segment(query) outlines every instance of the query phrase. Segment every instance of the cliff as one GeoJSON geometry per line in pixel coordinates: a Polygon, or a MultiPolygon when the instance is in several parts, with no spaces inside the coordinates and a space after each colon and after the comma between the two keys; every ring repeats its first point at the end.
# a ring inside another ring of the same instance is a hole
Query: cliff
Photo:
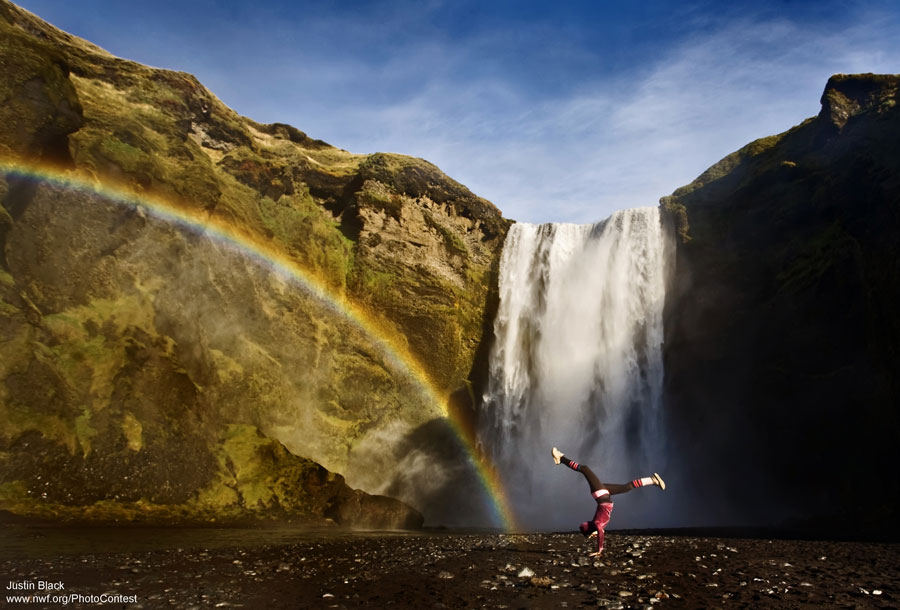
{"type": "Polygon", "coordinates": [[[712,519],[771,524],[778,520],[838,536],[896,530],[898,492],[890,474],[899,463],[900,395],[900,265],[900,110],[897,103],[899,76],[836,75],[827,82],[819,115],[784,133],[753,142],[714,165],[693,182],[661,200],[661,207],[680,236],[665,313],[666,408],[674,435],[673,455],[712,519]]]}
{"type": "Polygon", "coordinates": [[[435,520],[445,516],[437,495],[444,486],[478,484],[472,472],[439,456],[460,451],[440,403],[448,396],[461,417],[470,411],[470,373],[483,354],[498,255],[508,225],[497,209],[425,161],[394,154],[355,155],[310,137],[288,124],[259,124],[227,108],[191,75],[143,66],[117,57],[55,28],[6,1],[0,0],[0,159],[0,417],[0,508],[22,514],[134,519],[152,512],[160,521],[283,517],[343,519],[346,523],[402,526],[422,522],[413,510],[353,491],[310,459],[347,476],[349,483],[373,492],[390,490],[435,520]],[[431,473],[412,473],[405,461],[436,452],[431,473]],[[416,485],[417,476],[429,477],[430,486],[416,485]]]}

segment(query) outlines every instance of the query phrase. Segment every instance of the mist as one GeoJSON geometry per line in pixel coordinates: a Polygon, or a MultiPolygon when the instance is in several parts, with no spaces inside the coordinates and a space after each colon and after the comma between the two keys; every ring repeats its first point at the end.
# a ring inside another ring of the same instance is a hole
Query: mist
{"type": "MultiPolygon", "coordinates": [[[[331,300],[308,288],[303,281],[279,271],[273,263],[203,227],[173,222],[150,208],[108,198],[87,189],[66,189],[37,182],[28,201],[28,223],[42,230],[12,234],[10,246],[15,254],[10,262],[14,275],[54,286],[54,293],[43,295],[42,307],[51,312],[88,317],[112,345],[130,345],[132,334],[147,338],[186,375],[200,396],[204,416],[221,423],[249,423],[296,454],[345,476],[348,484],[365,492],[395,496],[422,512],[428,525],[497,525],[489,494],[479,480],[474,463],[426,386],[375,337],[331,300]],[[99,302],[104,304],[101,311],[84,311],[88,305],[99,302]],[[52,250],[60,254],[52,256],[22,256],[52,250]]],[[[73,335],[67,339],[78,343],[85,338],[73,335]]]]}

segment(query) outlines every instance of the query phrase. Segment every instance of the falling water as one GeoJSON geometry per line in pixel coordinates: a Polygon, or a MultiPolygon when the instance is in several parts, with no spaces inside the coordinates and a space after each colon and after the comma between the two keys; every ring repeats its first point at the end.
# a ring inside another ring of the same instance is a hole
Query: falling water
{"type": "MultiPolygon", "coordinates": [[[[500,303],[494,327],[495,340],[490,359],[490,378],[479,425],[479,442],[499,471],[520,523],[531,528],[564,528],[587,518],[594,507],[582,476],[552,462],[549,451],[554,444],[572,458],[591,465],[603,481],[623,482],[664,469],[665,450],[661,429],[663,311],[667,238],[656,207],[619,211],[601,223],[590,225],[516,223],[505,240],[500,271],[500,303]]],[[[655,526],[656,501],[647,489],[614,498],[628,506],[627,516],[617,515],[615,526],[655,526]]]]}

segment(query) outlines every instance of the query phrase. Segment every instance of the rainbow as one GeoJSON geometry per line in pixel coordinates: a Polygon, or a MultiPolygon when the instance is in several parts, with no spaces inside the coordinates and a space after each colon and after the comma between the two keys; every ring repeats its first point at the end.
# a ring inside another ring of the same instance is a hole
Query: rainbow
{"type": "Polygon", "coordinates": [[[337,294],[324,282],[300,267],[296,262],[244,229],[230,225],[206,212],[186,208],[156,196],[136,193],[127,187],[100,182],[92,175],[86,176],[73,169],[63,169],[47,164],[40,164],[0,158],[0,174],[43,182],[59,188],[91,193],[118,204],[137,207],[156,218],[194,232],[199,232],[261,263],[275,273],[290,280],[362,330],[383,352],[390,361],[409,374],[418,384],[430,401],[437,405],[464,447],[490,501],[493,516],[505,531],[516,531],[516,523],[510,504],[497,473],[479,454],[460,420],[452,415],[448,407],[448,393],[439,390],[423,367],[402,342],[392,336],[396,333],[385,329],[385,325],[341,294],[337,294]]]}

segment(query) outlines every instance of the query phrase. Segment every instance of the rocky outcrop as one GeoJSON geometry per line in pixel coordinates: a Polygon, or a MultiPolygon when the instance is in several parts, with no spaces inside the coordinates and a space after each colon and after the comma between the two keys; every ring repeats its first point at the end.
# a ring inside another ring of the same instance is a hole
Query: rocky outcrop
{"type": "Polygon", "coordinates": [[[115,434],[98,435],[99,445],[79,464],[63,449],[34,432],[20,436],[3,471],[15,481],[5,483],[2,508],[7,514],[55,522],[82,523],[92,522],[173,525],[242,525],[262,523],[296,524],[327,527],[336,525],[366,529],[420,529],[424,523],[422,514],[396,499],[368,494],[348,487],[342,477],[305,458],[295,456],[252,426],[236,424],[227,425],[216,435],[201,441],[194,438],[181,439],[185,452],[175,461],[169,453],[159,458],[154,452],[161,444],[142,450],[144,428],[134,416],[125,421],[126,446],[109,446],[107,438],[117,438],[115,434]],[[52,461],[59,469],[49,472],[41,467],[41,462],[52,461]],[[40,461],[31,458],[35,454],[42,456],[40,461]]]}
{"type": "Polygon", "coordinates": [[[755,141],[710,168],[693,183],[660,200],[670,222],[680,234],[672,286],[667,297],[665,320],[666,400],[679,463],[685,464],[685,478],[696,482],[697,506],[710,506],[710,516],[753,523],[782,519],[856,531],[897,523],[898,490],[883,477],[900,462],[896,441],[900,428],[898,371],[900,367],[900,266],[898,202],[900,198],[900,110],[897,103],[899,76],[839,75],[828,80],[819,115],[782,134],[755,141]]]}
{"type": "MultiPolygon", "coordinates": [[[[341,499],[314,509],[290,509],[292,495],[275,491],[260,503],[230,492],[228,460],[221,460],[221,439],[237,426],[250,426],[274,447],[311,459],[373,494],[391,488],[402,456],[373,465],[353,458],[373,439],[405,439],[446,416],[439,401],[445,395],[468,396],[471,372],[484,348],[496,261],[508,223],[497,209],[423,160],[390,154],[353,155],[284,124],[263,125],[235,114],[189,74],[151,68],[118,58],[58,30],[8,2],[0,1],[0,57],[7,77],[0,86],[0,155],[6,164],[0,177],[0,334],[0,409],[7,424],[0,433],[0,488],[4,506],[40,513],[39,503],[116,517],[118,508],[146,502],[176,511],[180,519],[293,512],[363,524],[396,527],[417,523],[414,514],[388,500],[346,490],[326,496],[341,499]],[[67,186],[9,170],[14,164],[34,166],[74,181],[67,186]],[[141,200],[191,218],[187,226],[163,219],[141,200]]],[[[403,477],[429,476],[432,489],[460,484],[436,463],[429,474],[403,472],[403,477]]],[[[424,514],[429,515],[428,498],[416,497],[424,514]]]]}
{"type": "MultiPolygon", "coordinates": [[[[0,133],[0,155],[22,154],[63,162],[68,159],[67,135],[83,125],[82,110],[75,89],[69,80],[69,68],[64,56],[26,33],[15,30],[5,30],[0,45],[0,54],[3,58],[4,79],[0,86],[0,120],[6,127],[0,133]]],[[[0,19],[9,14],[7,9],[0,13],[0,19]]]]}

